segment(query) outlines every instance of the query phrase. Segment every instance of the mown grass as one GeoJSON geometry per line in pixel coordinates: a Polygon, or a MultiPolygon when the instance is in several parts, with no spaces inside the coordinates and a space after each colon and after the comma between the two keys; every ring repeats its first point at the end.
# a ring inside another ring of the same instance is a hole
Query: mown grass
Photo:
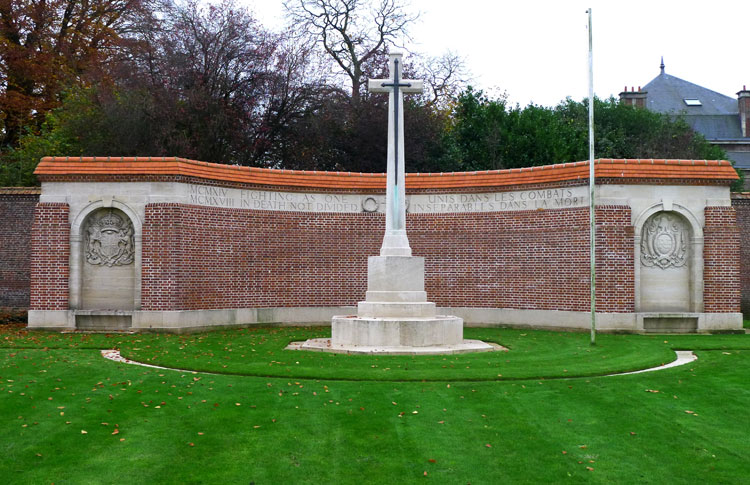
{"type": "Polygon", "coordinates": [[[288,338],[325,333],[325,329],[263,329],[227,331],[188,336],[138,335],[128,336],[35,334],[5,328],[0,335],[0,475],[5,483],[310,483],[412,483],[428,479],[440,483],[588,482],[593,483],[742,483],[750,473],[745,451],[750,427],[745,419],[750,400],[747,377],[750,366],[750,340],[744,335],[708,336],[628,336],[599,334],[596,348],[588,348],[587,334],[468,328],[466,336],[496,340],[512,349],[487,365],[487,354],[461,356],[461,360],[397,357],[357,357],[310,354],[288,363],[281,345],[288,338]],[[112,347],[155,362],[227,372],[258,371],[263,366],[283,372],[321,374],[321,367],[364,376],[365,380],[196,374],[118,364],[101,359],[97,349],[112,347]],[[624,376],[551,379],[596,371],[626,370],[663,359],[674,348],[712,349],[698,351],[699,360],[691,365],[658,372],[624,376]],[[544,375],[546,379],[523,379],[523,375],[544,375]],[[414,381],[420,374],[429,382],[414,381]]]}
{"type": "Polygon", "coordinates": [[[254,327],[219,331],[190,335],[143,334],[127,335],[30,333],[21,331],[0,343],[16,347],[103,348],[118,348],[125,357],[150,364],[215,373],[253,376],[331,379],[401,381],[496,380],[588,376],[635,370],[656,366],[674,360],[673,349],[688,348],[723,349],[743,341],[750,350],[750,338],[741,341],[731,336],[646,336],[598,334],[596,347],[589,345],[589,334],[576,332],[550,332],[509,329],[466,328],[465,337],[498,343],[508,348],[508,352],[475,353],[446,356],[374,356],[337,354],[284,350],[288,342],[330,336],[330,328],[316,327],[254,327]]]}

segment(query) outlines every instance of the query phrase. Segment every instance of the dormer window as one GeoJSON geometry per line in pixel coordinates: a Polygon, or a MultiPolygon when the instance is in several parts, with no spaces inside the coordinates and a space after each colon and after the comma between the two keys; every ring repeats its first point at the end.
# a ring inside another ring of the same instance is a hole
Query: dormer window
{"type": "Polygon", "coordinates": [[[702,104],[700,100],[695,98],[685,98],[684,101],[687,106],[702,106],[702,104]]]}

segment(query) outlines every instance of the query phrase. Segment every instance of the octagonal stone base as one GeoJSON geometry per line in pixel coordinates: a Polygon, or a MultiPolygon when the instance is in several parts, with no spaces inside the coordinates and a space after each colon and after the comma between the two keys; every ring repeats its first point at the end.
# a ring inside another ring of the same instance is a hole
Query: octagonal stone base
{"type": "Polygon", "coordinates": [[[334,345],[329,337],[297,342],[291,342],[285,349],[290,350],[302,350],[334,353],[355,354],[398,355],[439,355],[475,352],[508,351],[508,349],[497,344],[484,342],[477,340],[463,340],[460,344],[450,345],[440,345],[416,347],[406,346],[358,346],[342,344],[334,345]]]}
{"type": "Polygon", "coordinates": [[[390,318],[380,318],[364,316],[335,316],[332,320],[332,345],[372,346],[405,346],[416,347],[440,345],[454,345],[463,342],[463,321],[460,317],[448,316],[436,316],[421,318],[398,317],[390,318]]]}
{"type": "Polygon", "coordinates": [[[426,355],[505,350],[501,347],[476,340],[463,340],[463,319],[452,316],[437,316],[422,318],[383,318],[348,316],[337,316],[332,318],[332,339],[315,339],[290,344],[289,349],[347,353],[404,355],[426,355]]]}

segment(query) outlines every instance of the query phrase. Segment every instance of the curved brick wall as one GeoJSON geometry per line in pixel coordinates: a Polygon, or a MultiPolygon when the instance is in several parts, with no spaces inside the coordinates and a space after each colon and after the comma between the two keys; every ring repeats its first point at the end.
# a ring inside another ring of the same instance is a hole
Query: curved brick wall
{"type": "MultiPolygon", "coordinates": [[[[36,174],[48,185],[36,212],[32,309],[61,310],[68,308],[69,255],[68,244],[70,224],[92,203],[127,204],[142,222],[140,311],[149,312],[262,308],[351,306],[364,299],[367,282],[367,257],[378,254],[384,231],[384,216],[375,199],[383,195],[383,174],[345,174],[265,170],[220,166],[179,159],[49,159],[42,161],[36,174]],[[306,196],[341,201],[340,208],[304,203],[306,196]],[[376,207],[368,212],[365,202],[376,207]]],[[[579,196],[586,193],[588,165],[578,163],[529,169],[461,174],[408,174],[407,187],[413,205],[407,215],[407,229],[414,256],[425,256],[425,290],[438,307],[589,312],[589,220],[587,203],[579,196]],[[539,205],[530,198],[560,191],[568,204],[539,205]],[[528,205],[512,205],[525,196],[528,205]]],[[[673,203],[689,207],[703,226],[703,304],[706,313],[737,313],[740,305],[740,231],[746,214],[729,206],[728,185],[736,176],[727,161],[602,160],[597,162],[598,185],[605,195],[597,207],[597,312],[632,315],[636,310],[637,282],[633,220],[657,202],[667,211],[673,203]]]]}
{"type": "MultiPolygon", "coordinates": [[[[367,257],[378,253],[382,240],[384,220],[382,214],[348,214],[252,211],[169,204],[147,205],[143,244],[143,310],[177,310],[257,307],[354,305],[365,297],[367,276],[367,257]]],[[[444,214],[410,214],[406,220],[413,254],[426,258],[426,290],[437,306],[534,309],[586,311],[589,304],[588,209],[444,214]]],[[[633,263],[632,231],[621,224],[631,217],[628,207],[601,207],[598,244],[601,264],[600,311],[619,312],[633,311],[632,267],[633,263]]]]}

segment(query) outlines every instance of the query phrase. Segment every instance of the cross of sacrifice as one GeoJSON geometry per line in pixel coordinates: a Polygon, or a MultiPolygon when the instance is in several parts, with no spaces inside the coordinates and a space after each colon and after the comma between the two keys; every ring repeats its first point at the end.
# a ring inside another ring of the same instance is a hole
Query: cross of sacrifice
{"type": "Polygon", "coordinates": [[[389,93],[388,143],[387,160],[386,217],[386,237],[391,231],[405,231],[405,204],[399,202],[405,200],[405,191],[403,127],[403,93],[421,93],[423,89],[423,82],[418,80],[407,80],[401,79],[401,53],[390,53],[390,79],[369,79],[368,84],[368,91],[375,93],[389,93]]]}

